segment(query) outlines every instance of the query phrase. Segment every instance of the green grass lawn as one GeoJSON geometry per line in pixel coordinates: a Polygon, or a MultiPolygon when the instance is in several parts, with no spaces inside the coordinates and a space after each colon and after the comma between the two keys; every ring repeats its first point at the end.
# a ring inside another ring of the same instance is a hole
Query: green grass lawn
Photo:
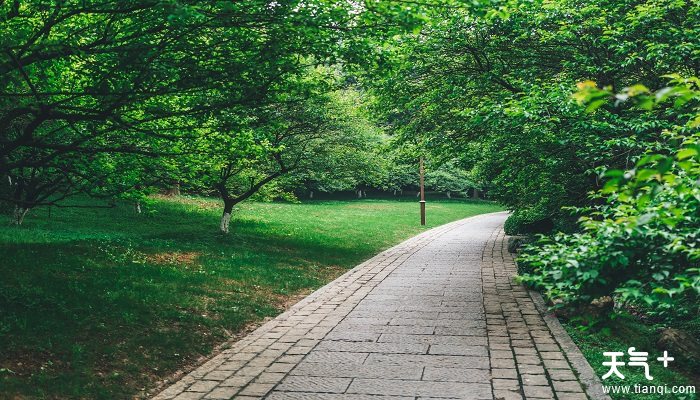
{"type": "MultiPolygon", "coordinates": [[[[219,203],[202,198],[182,198],[178,200],[153,200],[139,216],[127,204],[113,209],[82,209],[72,208],[35,210],[21,227],[0,226],[0,397],[119,399],[142,395],[179,368],[190,364],[244,328],[279,313],[295,299],[319,287],[366,258],[421,231],[417,202],[371,200],[311,202],[299,204],[265,203],[243,203],[235,213],[230,235],[218,233],[219,203]]],[[[446,201],[427,204],[428,228],[473,215],[500,210],[498,206],[484,202],[446,201]]]]}

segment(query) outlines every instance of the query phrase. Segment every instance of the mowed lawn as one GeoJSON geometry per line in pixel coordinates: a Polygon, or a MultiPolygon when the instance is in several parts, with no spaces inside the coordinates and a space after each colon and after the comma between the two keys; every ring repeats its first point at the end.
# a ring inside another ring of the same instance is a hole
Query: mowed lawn
{"type": "MultiPolygon", "coordinates": [[[[272,203],[243,203],[235,212],[230,235],[218,233],[219,203],[213,200],[185,197],[175,200],[153,199],[140,216],[127,204],[111,209],[37,209],[29,215],[23,227],[0,226],[0,398],[62,398],[119,399],[144,396],[172,373],[211,352],[214,347],[266,317],[277,315],[299,298],[326,283],[368,257],[425,229],[418,225],[418,202],[379,200],[309,202],[298,204],[272,203]]],[[[500,210],[498,206],[487,202],[448,201],[427,203],[428,228],[477,214],[500,210]]]]}

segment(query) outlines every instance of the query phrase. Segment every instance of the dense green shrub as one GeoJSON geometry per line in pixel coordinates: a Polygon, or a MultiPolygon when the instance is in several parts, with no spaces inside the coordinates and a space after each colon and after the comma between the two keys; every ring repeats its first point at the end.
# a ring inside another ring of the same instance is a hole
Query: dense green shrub
{"type": "Polygon", "coordinates": [[[700,137],[697,133],[684,138],[680,147],[674,156],[655,154],[642,157],[630,171],[611,170],[605,173],[609,181],[596,197],[606,197],[604,205],[585,210],[588,215],[580,219],[581,233],[570,235],[559,234],[527,247],[520,259],[522,281],[543,291],[550,300],[563,305],[575,305],[586,304],[602,296],[613,296],[618,303],[640,305],[653,312],[670,316],[698,314],[700,292],[700,155],[700,137]]]}
{"type": "Polygon", "coordinates": [[[504,225],[505,234],[512,235],[523,234],[546,233],[552,229],[553,223],[550,215],[537,208],[528,208],[524,209],[517,209],[509,216],[504,225]]]}

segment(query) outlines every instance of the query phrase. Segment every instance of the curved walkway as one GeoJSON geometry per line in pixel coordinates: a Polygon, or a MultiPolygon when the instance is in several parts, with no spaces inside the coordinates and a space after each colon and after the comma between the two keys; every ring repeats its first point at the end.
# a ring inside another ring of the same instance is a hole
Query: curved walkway
{"type": "Polygon", "coordinates": [[[157,400],[184,399],[426,399],[433,398],[474,399],[549,399],[578,400],[604,398],[592,370],[555,318],[545,315],[540,297],[511,282],[516,270],[512,255],[508,253],[502,227],[506,213],[494,213],[461,220],[430,230],[383,252],[346,273],[212,359],[158,395],[157,400]]]}

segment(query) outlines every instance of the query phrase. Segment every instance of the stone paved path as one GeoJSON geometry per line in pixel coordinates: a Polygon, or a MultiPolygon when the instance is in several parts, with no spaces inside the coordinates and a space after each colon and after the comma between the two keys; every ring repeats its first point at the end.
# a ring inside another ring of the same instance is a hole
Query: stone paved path
{"type": "Polygon", "coordinates": [[[574,400],[603,397],[592,371],[556,320],[546,315],[540,299],[512,281],[515,270],[512,255],[508,253],[502,227],[506,213],[494,213],[454,222],[428,231],[377,255],[313,294],[209,361],[155,397],[159,400],[182,399],[373,399],[549,399],[574,400]]]}

